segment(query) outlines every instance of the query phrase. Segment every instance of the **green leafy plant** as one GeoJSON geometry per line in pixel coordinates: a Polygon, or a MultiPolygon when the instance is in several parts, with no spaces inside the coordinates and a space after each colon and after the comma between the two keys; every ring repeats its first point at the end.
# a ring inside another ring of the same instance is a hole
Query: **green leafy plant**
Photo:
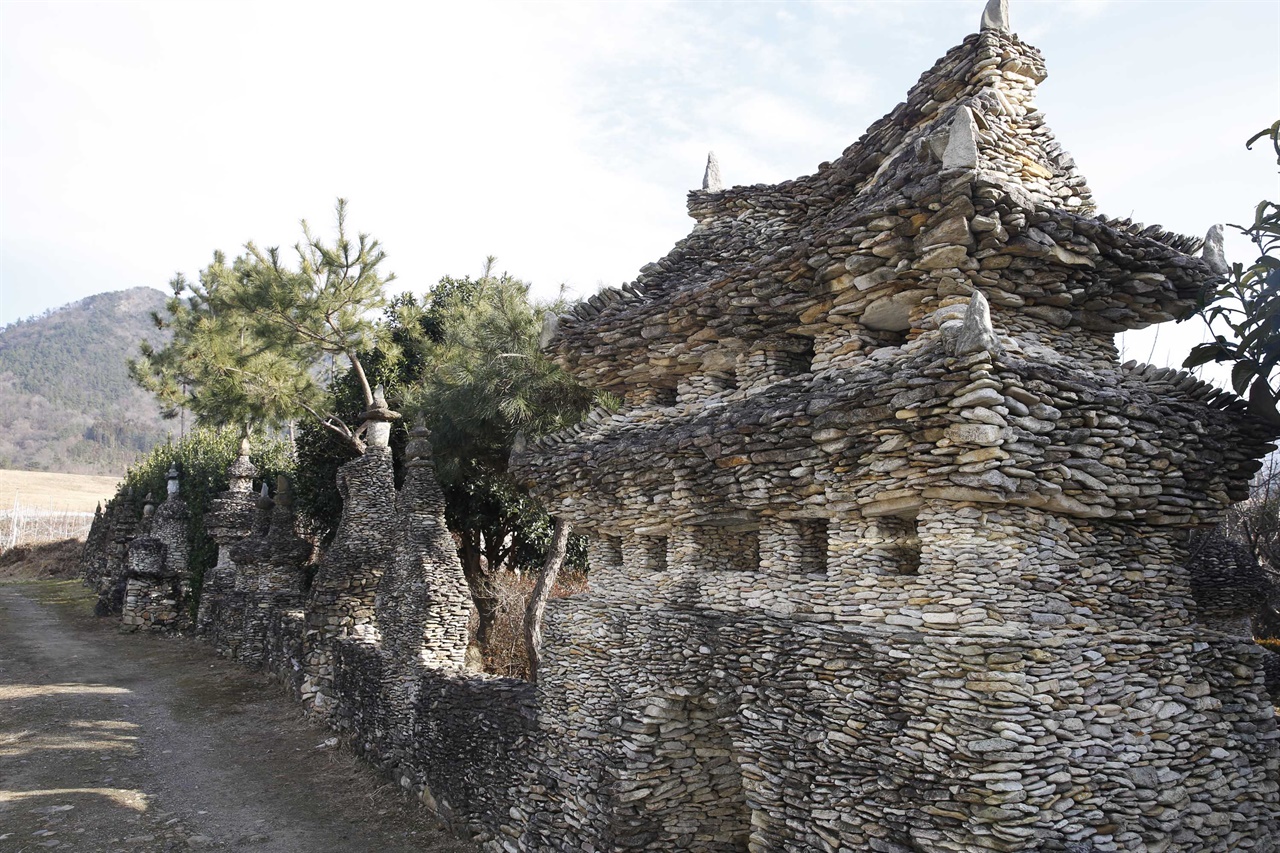
{"type": "MultiPolygon", "coordinates": [[[[1195,346],[1183,363],[1183,367],[1195,367],[1209,362],[1232,363],[1231,382],[1236,393],[1248,395],[1251,411],[1280,426],[1280,414],[1277,410],[1277,395],[1273,376],[1280,365],[1280,235],[1280,204],[1264,199],[1255,207],[1253,224],[1246,226],[1233,225],[1252,241],[1261,254],[1250,266],[1234,263],[1221,282],[1203,292],[1197,312],[1215,333],[1214,340],[1195,346]]],[[[1269,138],[1280,166],[1280,120],[1254,135],[1246,142],[1249,149],[1260,139],[1269,138]]]]}

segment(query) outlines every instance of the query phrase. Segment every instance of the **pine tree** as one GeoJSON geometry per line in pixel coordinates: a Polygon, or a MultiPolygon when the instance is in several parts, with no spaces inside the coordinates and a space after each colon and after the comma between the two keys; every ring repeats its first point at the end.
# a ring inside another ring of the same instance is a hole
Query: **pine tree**
{"type": "Polygon", "coordinates": [[[172,342],[160,349],[143,343],[140,358],[130,362],[130,373],[139,384],[156,395],[170,418],[183,409],[191,411],[202,425],[255,424],[282,427],[299,418],[310,418],[358,454],[364,449],[359,430],[325,404],[329,398],[317,367],[337,358],[345,360],[357,381],[365,408],[372,408],[373,394],[359,355],[378,348],[380,327],[370,318],[385,305],[384,285],[395,278],[378,272],[386,256],[378,241],[361,232],[353,241],[346,230],[346,200],[337,200],[337,236],[331,244],[315,236],[303,221],[304,239],[296,245],[297,267],[286,265],[278,248],[259,249],[252,241],[245,245],[246,252],[229,265],[219,251],[194,285],[178,274],[169,284],[173,294],[166,306],[166,316],[152,315],[157,327],[172,330],[172,342]]]}

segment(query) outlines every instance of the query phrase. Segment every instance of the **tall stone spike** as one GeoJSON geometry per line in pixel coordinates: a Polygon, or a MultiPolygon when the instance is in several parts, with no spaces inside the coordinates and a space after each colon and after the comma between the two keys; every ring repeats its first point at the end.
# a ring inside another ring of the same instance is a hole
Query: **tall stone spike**
{"type": "Polygon", "coordinates": [[[718,161],[714,152],[709,152],[706,167],[702,184],[702,190],[712,192],[718,192],[723,190],[723,186],[718,161]]]}
{"type": "Polygon", "coordinates": [[[989,304],[984,294],[975,288],[960,328],[956,334],[953,353],[958,357],[982,351],[997,353],[1002,350],[994,331],[991,321],[989,304]]]}
{"type": "Polygon", "coordinates": [[[958,108],[950,126],[947,144],[942,156],[944,170],[953,169],[976,169],[978,165],[978,130],[975,118],[970,107],[963,105],[958,108]]]}
{"type": "Polygon", "coordinates": [[[560,316],[553,311],[547,311],[544,315],[543,322],[539,338],[539,348],[546,348],[554,338],[559,328],[560,316]]]}
{"type": "Polygon", "coordinates": [[[177,496],[180,488],[179,483],[179,474],[175,462],[171,466],[167,474],[167,496],[172,497],[177,496]]]}
{"type": "Polygon", "coordinates": [[[1230,272],[1230,266],[1225,258],[1224,241],[1224,227],[1220,224],[1212,225],[1206,235],[1201,255],[1215,275],[1224,276],[1230,272]]]}
{"type": "Polygon", "coordinates": [[[980,27],[981,31],[993,30],[1006,33],[1010,33],[1008,0],[989,0],[982,15],[980,27]]]}

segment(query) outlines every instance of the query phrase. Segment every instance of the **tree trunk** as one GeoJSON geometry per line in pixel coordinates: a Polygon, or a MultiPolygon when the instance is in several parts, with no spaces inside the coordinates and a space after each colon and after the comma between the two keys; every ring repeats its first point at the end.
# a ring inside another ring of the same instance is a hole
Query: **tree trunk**
{"type": "Polygon", "coordinates": [[[526,609],[524,620],[524,635],[527,660],[527,670],[529,681],[537,683],[542,643],[542,624],[545,610],[566,555],[568,539],[572,529],[572,525],[561,516],[554,519],[554,526],[551,544],[526,609]]]}
{"type": "Polygon", "coordinates": [[[469,640],[466,656],[466,668],[482,672],[484,667],[488,636],[496,611],[496,602],[488,586],[488,581],[482,568],[482,554],[477,531],[467,530],[461,536],[461,546],[459,550],[464,575],[467,580],[477,617],[477,629],[469,640]]]}

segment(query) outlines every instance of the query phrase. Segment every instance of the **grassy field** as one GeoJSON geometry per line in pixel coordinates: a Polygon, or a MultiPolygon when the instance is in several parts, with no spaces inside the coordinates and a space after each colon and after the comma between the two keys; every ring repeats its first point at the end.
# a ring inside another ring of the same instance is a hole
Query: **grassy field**
{"type": "Polygon", "coordinates": [[[115,493],[119,478],[112,477],[9,470],[0,469],[0,511],[13,509],[15,501],[25,509],[64,512],[93,512],[99,501],[104,503],[115,493]]]}

